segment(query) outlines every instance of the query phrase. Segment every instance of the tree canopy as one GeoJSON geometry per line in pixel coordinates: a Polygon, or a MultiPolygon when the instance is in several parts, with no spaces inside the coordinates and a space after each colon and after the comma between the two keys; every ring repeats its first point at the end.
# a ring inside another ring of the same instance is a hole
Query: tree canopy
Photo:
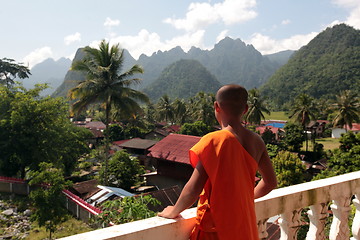
{"type": "Polygon", "coordinates": [[[50,239],[58,224],[65,221],[67,216],[67,211],[64,206],[65,206],[64,196],[62,196],[62,192],[70,183],[65,180],[63,174],[61,170],[56,168],[50,163],[43,162],[39,164],[39,170],[32,173],[30,177],[31,178],[30,185],[37,185],[42,187],[33,190],[30,194],[30,198],[33,202],[35,207],[35,211],[33,215],[32,214],[32,219],[37,221],[40,226],[44,226],[49,233],[50,239]]]}
{"type": "Polygon", "coordinates": [[[31,74],[29,68],[18,63],[15,63],[15,60],[6,58],[2,58],[4,59],[0,59],[0,84],[4,85],[8,87],[16,82],[14,81],[18,76],[18,78],[23,79],[28,78],[31,74]]]}
{"type": "Polygon", "coordinates": [[[344,90],[352,89],[356,93],[360,93],[360,31],[344,24],[340,24],[328,28],[319,34],[305,46],[296,52],[285,65],[276,71],[264,85],[261,89],[263,94],[273,101],[276,108],[281,109],[285,108],[284,104],[290,101],[300,94],[305,93],[317,99],[321,97],[328,99],[333,99],[335,95],[344,90]]]}
{"type": "Polygon", "coordinates": [[[19,176],[23,178],[28,170],[38,170],[39,162],[51,162],[56,166],[63,169],[66,174],[70,174],[74,167],[79,156],[88,151],[86,140],[91,136],[91,132],[86,129],[76,127],[69,121],[68,114],[68,106],[63,99],[46,97],[46,98],[39,97],[40,92],[45,86],[38,86],[33,89],[29,90],[19,87],[9,89],[0,85],[0,172],[8,176],[19,176]]]}
{"type": "MultiPolygon", "coordinates": [[[[143,166],[141,166],[139,160],[135,157],[129,155],[125,150],[121,150],[116,152],[110,159],[108,165],[108,185],[125,189],[125,190],[130,191],[131,187],[141,183],[141,179],[140,175],[145,173],[143,166]]],[[[100,175],[103,175],[105,172],[104,166],[100,170],[100,175]]]]}

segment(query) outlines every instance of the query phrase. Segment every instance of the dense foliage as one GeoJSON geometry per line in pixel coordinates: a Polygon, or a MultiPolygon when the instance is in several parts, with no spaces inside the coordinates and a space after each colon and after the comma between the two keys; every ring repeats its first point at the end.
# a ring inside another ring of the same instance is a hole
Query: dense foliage
{"type": "MultiPolygon", "coordinates": [[[[130,155],[124,150],[120,151],[117,151],[110,159],[108,163],[108,178],[106,182],[111,186],[122,188],[130,192],[132,186],[136,185],[141,183],[141,179],[140,175],[145,173],[144,169],[137,158],[130,155]]],[[[105,169],[103,165],[100,172],[100,176],[103,176],[105,173],[105,169]]]]}
{"type": "Polygon", "coordinates": [[[27,90],[21,87],[7,88],[0,86],[0,172],[5,175],[10,176],[19,176],[24,178],[27,170],[38,170],[39,162],[51,162],[56,166],[63,169],[66,175],[71,173],[75,166],[77,158],[88,151],[86,141],[92,134],[86,129],[76,127],[69,122],[68,115],[68,106],[61,98],[39,97],[39,93],[44,87],[38,86],[33,89],[27,90]]]}
{"type": "Polygon", "coordinates": [[[292,152],[299,152],[302,146],[305,139],[305,137],[303,131],[303,127],[300,125],[289,122],[285,125],[284,129],[285,131],[285,135],[281,142],[284,148],[292,152]]]}
{"type": "Polygon", "coordinates": [[[186,123],[182,125],[180,130],[179,133],[181,134],[197,136],[203,136],[212,131],[212,128],[201,121],[197,121],[193,123],[186,123]]]}
{"type": "Polygon", "coordinates": [[[279,188],[288,186],[296,184],[303,183],[304,182],[304,178],[303,178],[305,170],[305,168],[301,161],[297,155],[298,154],[288,152],[286,151],[280,151],[276,156],[272,158],[272,161],[277,178],[279,188]]]}
{"type": "Polygon", "coordinates": [[[149,195],[144,196],[140,195],[135,197],[126,197],[122,199],[119,199],[111,201],[107,201],[101,205],[102,213],[95,217],[94,222],[107,225],[111,223],[116,224],[120,224],[130,222],[147,218],[152,217],[156,215],[156,213],[150,210],[149,210],[148,206],[151,205],[155,206],[161,203],[149,195]]]}
{"type": "Polygon", "coordinates": [[[360,133],[355,134],[351,131],[341,136],[340,141],[341,145],[340,145],[339,149],[335,149],[332,154],[328,160],[328,165],[326,170],[317,175],[314,179],[320,179],[335,176],[360,170],[360,133]]]}
{"type": "Polygon", "coordinates": [[[213,93],[217,91],[221,85],[215,77],[199,62],[195,60],[179,60],[164,69],[158,79],[153,83],[143,90],[148,94],[150,98],[156,101],[162,96],[166,94],[172,98],[181,98],[186,99],[195,96],[199,91],[211,92],[213,93]]]}
{"type": "Polygon", "coordinates": [[[360,31],[344,24],[339,24],[322,32],[306,45],[294,54],[287,63],[276,72],[262,88],[262,92],[273,101],[276,108],[283,108],[285,103],[294,98],[301,93],[306,93],[315,98],[323,97],[327,99],[334,98],[335,95],[344,90],[353,89],[355,93],[360,94],[360,31]]]}
{"type": "Polygon", "coordinates": [[[30,73],[30,71],[28,67],[24,66],[21,64],[15,63],[14,59],[2,58],[4,59],[0,59],[0,85],[4,85],[8,87],[14,84],[15,84],[15,78],[17,78],[24,79],[29,77],[30,73]]]}
{"type": "Polygon", "coordinates": [[[61,170],[56,168],[50,163],[43,162],[39,164],[39,171],[36,171],[31,174],[31,181],[28,183],[31,185],[37,185],[39,188],[30,192],[30,198],[33,202],[35,209],[32,219],[37,221],[40,226],[44,226],[50,234],[50,240],[52,234],[56,229],[57,225],[66,220],[67,214],[67,210],[64,208],[65,204],[64,198],[62,192],[69,184],[69,182],[65,181],[63,174],[61,170]]]}

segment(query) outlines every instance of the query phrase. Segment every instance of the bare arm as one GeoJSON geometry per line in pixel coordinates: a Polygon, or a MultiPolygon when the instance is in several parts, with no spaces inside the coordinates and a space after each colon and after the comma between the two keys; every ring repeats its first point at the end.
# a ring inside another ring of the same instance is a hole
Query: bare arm
{"type": "Polygon", "coordinates": [[[197,165],[193,172],[192,176],[184,187],[175,205],[176,206],[169,206],[165,208],[162,212],[158,213],[158,216],[169,218],[175,218],[184,210],[190,207],[198,198],[208,178],[204,168],[200,161],[198,161],[197,165]]]}
{"type": "Polygon", "coordinates": [[[259,171],[262,177],[262,178],[255,188],[254,191],[254,195],[255,199],[263,196],[267,194],[277,186],[277,182],[275,173],[271,162],[265,147],[264,145],[264,151],[259,161],[258,168],[259,171]]]}

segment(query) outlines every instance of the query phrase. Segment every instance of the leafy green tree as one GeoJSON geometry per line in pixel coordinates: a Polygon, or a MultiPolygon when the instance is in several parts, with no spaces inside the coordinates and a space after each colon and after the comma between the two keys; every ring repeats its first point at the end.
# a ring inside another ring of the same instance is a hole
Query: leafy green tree
{"type": "MultiPolygon", "coordinates": [[[[130,192],[132,186],[136,185],[141,183],[141,179],[140,175],[145,173],[144,169],[142,165],[140,165],[139,160],[135,157],[130,156],[125,150],[121,150],[116,152],[109,160],[108,173],[108,184],[111,186],[122,188],[130,192]]],[[[105,173],[105,169],[102,167],[100,171],[100,175],[103,175],[105,173]]]]}
{"type": "Polygon", "coordinates": [[[306,127],[310,122],[310,120],[315,120],[316,118],[315,116],[318,111],[318,110],[315,105],[314,99],[308,95],[304,93],[297,96],[291,109],[291,113],[289,117],[291,119],[300,124],[303,128],[305,136],[306,144],[306,152],[308,149],[308,140],[307,136],[306,127]]]}
{"type": "Polygon", "coordinates": [[[202,92],[200,92],[192,98],[190,100],[188,106],[190,114],[194,121],[200,121],[204,122],[207,126],[212,126],[217,123],[214,113],[214,106],[215,98],[214,94],[202,92]]]}
{"type": "Polygon", "coordinates": [[[275,141],[276,134],[271,131],[270,129],[266,128],[261,136],[262,138],[265,143],[265,144],[274,143],[275,141]]]}
{"type": "Polygon", "coordinates": [[[70,175],[75,166],[76,162],[79,156],[89,151],[86,141],[91,137],[91,132],[87,129],[74,126],[68,119],[68,106],[63,99],[46,97],[44,98],[39,97],[39,93],[46,87],[38,86],[33,89],[27,90],[21,86],[10,89],[0,86],[0,171],[7,176],[19,176],[24,179],[27,171],[32,170],[38,170],[40,162],[51,162],[57,167],[62,168],[67,175],[70,175]]]}
{"type": "Polygon", "coordinates": [[[270,112],[265,105],[264,101],[261,97],[258,89],[254,88],[254,89],[249,90],[248,104],[249,108],[248,111],[244,117],[245,121],[251,124],[260,125],[261,121],[261,119],[265,120],[265,117],[263,113],[264,111],[266,114],[270,114],[270,112]]]}
{"type": "Polygon", "coordinates": [[[360,133],[355,134],[351,131],[349,131],[341,136],[339,140],[340,144],[339,149],[343,152],[347,152],[353,148],[355,146],[360,145],[360,133]]]}
{"type": "Polygon", "coordinates": [[[156,213],[150,210],[149,210],[148,206],[151,205],[155,206],[160,204],[160,202],[149,195],[140,195],[133,197],[126,197],[122,199],[118,199],[113,201],[107,201],[101,205],[102,212],[96,217],[95,222],[101,223],[103,225],[107,225],[111,223],[109,222],[116,224],[120,224],[139,220],[151,217],[156,216],[156,213]]]}
{"type": "Polygon", "coordinates": [[[271,159],[276,156],[279,151],[279,147],[278,145],[270,144],[266,144],[267,151],[269,156],[271,159]]]}
{"type": "Polygon", "coordinates": [[[169,122],[173,123],[174,117],[174,111],[171,100],[170,99],[168,96],[169,95],[163,95],[159,100],[156,107],[158,112],[157,111],[158,118],[160,121],[164,120],[165,122],[169,122]]]}
{"type": "Polygon", "coordinates": [[[112,124],[108,126],[108,127],[105,131],[105,136],[106,134],[109,138],[109,139],[111,142],[120,140],[124,139],[124,135],[125,135],[123,127],[122,127],[118,124],[112,124]]]}
{"type": "MultiPolygon", "coordinates": [[[[127,113],[135,113],[141,111],[138,101],[148,102],[148,98],[145,94],[130,87],[131,85],[140,83],[140,78],[132,78],[133,74],[143,73],[143,69],[137,65],[132,66],[128,71],[121,73],[124,60],[124,50],[120,49],[118,44],[110,47],[108,42],[104,40],[99,44],[99,49],[88,47],[84,48],[85,55],[84,59],[73,63],[72,69],[86,73],[86,80],[82,82],[77,86],[69,91],[70,98],[78,100],[72,106],[72,110],[77,113],[85,109],[90,105],[102,103],[105,110],[105,124],[107,128],[111,121],[111,115],[112,111],[127,113]]],[[[106,170],[108,157],[105,160],[105,172],[104,177],[107,178],[106,170]]],[[[108,137],[106,136],[106,145],[108,145],[108,137]]]]}
{"type": "Polygon", "coordinates": [[[152,124],[156,122],[156,116],[155,118],[156,113],[155,106],[153,104],[149,103],[144,107],[143,111],[144,113],[144,119],[150,124],[152,124]]]}
{"type": "Polygon", "coordinates": [[[314,178],[315,180],[330,177],[352,172],[360,170],[360,133],[356,134],[350,132],[346,132],[348,133],[342,135],[340,139],[341,144],[339,149],[335,149],[332,154],[332,155],[328,160],[327,165],[327,169],[323,171],[314,178]]]}
{"type": "Polygon", "coordinates": [[[282,139],[282,143],[287,150],[294,152],[299,152],[303,144],[304,138],[303,129],[300,125],[288,122],[285,126],[284,128],[285,134],[284,138],[282,139]]]}
{"type": "Polygon", "coordinates": [[[2,58],[4,59],[0,59],[0,85],[4,85],[7,87],[9,87],[15,83],[14,79],[17,77],[21,79],[23,79],[28,78],[31,74],[29,68],[18,63],[15,63],[14,59],[2,58]]]}
{"type": "Polygon", "coordinates": [[[197,136],[202,136],[208,133],[212,130],[210,126],[206,125],[204,122],[200,121],[196,121],[195,123],[185,123],[185,124],[181,126],[179,133],[181,134],[197,136]]]}
{"type": "Polygon", "coordinates": [[[351,130],[352,126],[352,123],[360,122],[360,103],[359,98],[356,93],[351,91],[352,90],[345,90],[340,93],[340,95],[338,95],[337,94],[335,103],[333,104],[333,108],[336,112],[336,114],[333,120],[333,127],[338,126],[343,127],[344,125],[346,130],[347,130],[347,126],[349,126],[351,130]]]}
{"type": "Polygon", "coordinates": [[[304,181],[304,177],[303,177],[305,170],[305,168],[301,161],[297,155],[298,154],[291,153],[287,151],[281,151],[275,156],[277,157],[272,158],[272,161],[277,178],[279,188],[297,184],[305,182],[304,181]]]}
{"type": "Polygon", "coordinates": [[[56,232],[57,225],[65,221],[66,221],[67,211],[64,207],[65,205],[64,197],[62,192],[70,183],[65,180],[62,172],[60,169],[56,168],[50,163],[43,162],[39,164],[40,170],[36,171],[31,174],[31,180],[28,184],[33,185],[42,186],[34,190],[30,194],[30,198],[33,202],[35,209],[32,219],[37,221],[40,226],[45,226],[46,230],[49,231],[49,239],[52,239],[52,233],[56,232]]]}
{"type": "Polygon", "coordinates": [[[86,73],[86,80],[82,82],[77,86],[69,91],[70,98],[77,100],[72,106],[74,112],[80,112],[84,109],[93,104],[100,103],[104,105],[105,113],[105,124],[108,126],[111,121],[111,110],[115,109],[119,111],[132,112],[141,111],[140,107],[137,100],[147,102],[148,100],[147,96],[143,93],[130,88],[131,85],[140,83],[141,79],[137,78],[131,78],[134,74],[143,73],[143,69],[137,65],[132,66],[128,71],[121,73],[124,59],[124,50],[120,49],[119,45],[114,45],[110,47],[108,42],[104,40],[99,44],[99,49],[95,48],[87,47],[84,48],[85,55],[84,59],[73,63],[72,69],[86,73]]]}
{"type": "Polygon", "coordinates": [[[178,99],[174,99],[176,100],[172,103],[172,107],[174,111],[174,122],[181,125],[185,123],[187,119],[189,114],[188,111],[186,104],[183,100],[178,99]]]}

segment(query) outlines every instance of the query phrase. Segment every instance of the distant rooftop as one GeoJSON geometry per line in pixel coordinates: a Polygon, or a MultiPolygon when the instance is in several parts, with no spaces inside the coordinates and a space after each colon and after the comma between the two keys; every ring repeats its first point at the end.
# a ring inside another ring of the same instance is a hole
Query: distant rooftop
{"type": "Polygon", "coordinates": [[[190,164],[189,157],[189,151],[200,139],[200,137],[187,135],[177,134],[171,134],[161,140],[148,150],[151,152],[148,155],[148,156],[165,160],[178,162],[181,163],[190,164]]]}

